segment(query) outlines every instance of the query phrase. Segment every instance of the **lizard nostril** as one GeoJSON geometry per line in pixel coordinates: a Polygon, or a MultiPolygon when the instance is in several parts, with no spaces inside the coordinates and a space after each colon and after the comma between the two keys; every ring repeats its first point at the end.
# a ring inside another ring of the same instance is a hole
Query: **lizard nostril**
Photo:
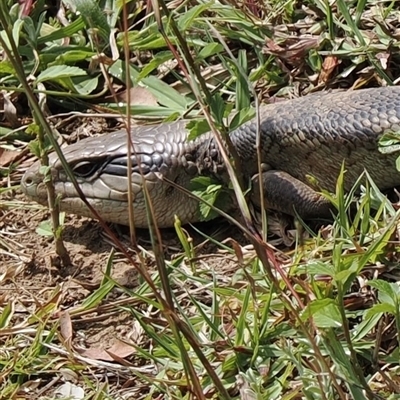
{"type": "Polygon", "coordinates": [[[30,185],[34,184],[35,180],[32,174],[28,172],[29,173],[26,173],[22,180],[22,184],[26,186],[32,186],[30,185]]]}

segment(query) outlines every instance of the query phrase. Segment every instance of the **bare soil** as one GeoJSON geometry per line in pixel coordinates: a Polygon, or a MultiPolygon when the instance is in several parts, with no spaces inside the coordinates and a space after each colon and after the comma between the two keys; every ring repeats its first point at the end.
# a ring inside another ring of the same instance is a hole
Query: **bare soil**
{"type": "MultiPolygon", "coordinates": [[[[118,251],[114,256],[111,269],[111,276],[118,284],[96,307],[89,307],[90,312],[83,311],[82,305],[101,285],[112,247],[110,238],[106,236],[98,221],[76,216],[67,216],[64,231],[65,244],[71,258],[72,265],[64,267],[55,253],[53,239],[39,235],[36,230],[41,221],[48,219],[48,213],[45,208],[31,203],[17,190],[0,196],[0,308],[4,309],[7,304],[13,304],[16,310],[9,327],[33,326],[29,319],[47,305],[53,303],[52,319],[58,321],[60,352],[66,351],[65,339],[84,359],[83,365],[95,365],[101,369],[107,362],[107,371],[113,371],[117,392],[131,388],[132,392],[127,398],[138,399],[147,392],[131,375],[122,373],[124,362],[147,370],[153,366],[143,366],[141,358],[136,358],[134,348],[125,343],[133,343],[144,348],[149,346],[148,338],[143,334],[143,330],[130,312],[122,310],[120,306],[144,307],[128,295],[126,290],[134,290],[141,284],[137,270],[118,251]],[[110,352],[125,360],[122,364],[110,356],[110,352]]],[[[188,227],[196,249],[198,273],[212,271],[224,279],[231,277],[240,267],[236,257],[221,250],[188,227]]],[[[218,241],[232,236],[232,226],[221,220],[196,226],[218,241]]],[[[183,250],[173,229],[162,231],[165,259],[170,260],[180,255],[183,250]]],[[[53,396],[65,382],[62,378],[53,383],[54,376],[49,375],[35,391],[35,399],[42,395],[53,396]]],[[[129,228],[115,225],[111,228],[124,245],[129,248],[129,228]]],[[[148,231],[137,231],[138,245],[151,253],[151,246],[148,231]]],[[[144,259],[150,273],[156,272],[154,258],[145,255],[144,259]]],[[[245,246],[245,240],[239,232],[235,232],[236,240],[245,246]]],[[[131,254],[136,262],[140,262],[136,252],[131,249],[131,254]]],[[[21,177],[17,172],[13,177],[16,184],[21,177]]],[[[3,180],[2,187],[8,186],[9,181],[3,180]]]]}

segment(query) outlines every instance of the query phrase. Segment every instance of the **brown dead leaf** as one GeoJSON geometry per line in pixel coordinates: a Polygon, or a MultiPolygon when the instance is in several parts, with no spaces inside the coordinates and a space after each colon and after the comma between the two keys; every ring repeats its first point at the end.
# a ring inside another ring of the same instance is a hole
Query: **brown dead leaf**
{"type": "Polygon", "coordinates": [[[70,316],[68,312],[62,312],[59,318],[60,328],[60,332],[66,344],[70,349],[73,336],[73,331],[72,322],[70,316]]]}
{"type": "Polygon", "coordinates": [[[11,94],[4,91],[2,91],[3,97],[3,105],[4,117],[5,119],[11,126],[15,128],[19,126],[18,114],[17,109],[13,103],[11,99],[11,94]]]}
{"type": "Polygon", "coordinates": [[[310,49],[314,49],[318,48],[319,44],[319,39],[316,37],[306,37],[300,39],[293,43],[293,38],[289,38],[284,42],[279,45],[271,39],[266,39],[266,45],[263,49],[263,54],[271,54],[276,56],[282,60],[288,62],[293,65],[297,65],[300,63],[304,62],[304,58],[307,53],[310,49]]]}
{"type": "Polygon", "coordinates": [[[376,58],[378,59],[380,64],[381,64],[382,69],[387,70],[389,58],[390,58],[390,54],[386,52],[381,52],[376,54],[376,58]]]}
{"type": "MultiPolygon", "coordinates": [[[[134,87],[130,88],[130,104],[133,105],[158,106],[157,100],[153,94],[147,89],[139,86],[134,87]]],[[[122,102],[127,102],[128,98],[126,89],[125,91],[121,92],[117,94],[117,101],[122,102]]]]}
{"type": "Polygon", "coordinates": [[[6,167],[8,166],[12,163],[17,161],[21,156],[21,152],[20,151],[12,150],[7,150],[1,147],[0,148],[0,167],[6,167]]]}
{"type": "Polygon", "coordinates": [[[327,56],[324,60],[322,67],[321,73],[320,73],[318,82],[319,84],[324,83],[326,83],[331,77],[331,76],[335,69],[339,64],[339,59],[335,56],[327,56]]]}
{"type": "Polygon", "coordinates": [[[364,87],[371,81],[375,78],[375,70],[372,68],[368,68],[368,71],[360,72],[361,76],[358,78],[356,80],[351,87],[352,90],[356,90],[364,87]]]}
{"type": "Polygon", "coordinates": [[[280,46],[275,42],[271,39],[267,38],[266,41],[266,46],[263,50],[263,52],[270,53],[275,53],[275,54],[279,53],[283,53],[285,50],[285,48],[280,46]]]}
{"type": "Polygon", "coordinates": [[[97,360],[110,361],[118,361],[118,362],[134,353],[135,351],[134,347],[123,342],[117,339],[116,339],[113,345],[110,349],[102,349],[98,347],[88,349],[82,352],[80,351],[81,355],[93,359],[97,360]]]}
{"type": "Polygon", "coordinates": [[[12,280],[22,272],[25,268],[25,264],[15,264],[17,265],[12,265],[7,268],[6,268],[5,272],[0,274],[0,283],[7,282],[8,280],[12,280]]]}
{"type": "Polygon", "coordinates": [[[242,249],[238,242],[232,239],[231,242],[231,244],[235,252],[235,254],[237,258],[240,265],[243,265],[244,263],[244,259],[242,249]]]}

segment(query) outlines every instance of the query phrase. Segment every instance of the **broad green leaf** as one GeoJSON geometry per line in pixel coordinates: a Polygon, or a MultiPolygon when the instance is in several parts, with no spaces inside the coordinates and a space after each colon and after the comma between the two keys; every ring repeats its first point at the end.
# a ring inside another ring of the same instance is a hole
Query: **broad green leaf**
{"type": "MultiPolygon", "coordinates": [[[[226,187],[222,186],[214,177],[198,176],[191,180],[189,189],[193,193],[217,208],[226,211],[232,206],[229,198],[229,192],[226,187]]],[[[205,221],[217,217],[218,213],[205,203],[200,202],[200,211],[201,219],[205,221]]]]}
{"type": "Polygon", "coordinates": [[[37,83],[52,80],[58,80],[64,78],[69,78],[75,76],[85,76],[87,75],[86,71],[78,67],[74,67],[66,65],[55,65],[57,66],[52,66],[41,72],[37,78],[37,83]]]}
{"type": "MultiPolygon", "coordinates": [[[[18,19],[14,25],[13,26],[13,40],[18,47],[19,43],[19,39],[21,30],[23,26],[23,21],[19,19],[18,19]]],[[[5,46],[11,51],[11,45],[8,37],[6,33],[6,31],[2,30],[0,32],[1,37],[4,42],[5,46]]]]}
{"type": "Polygon", "coordinates": [[[371,318],[376,315],[381,315],[385,313],[395,314],[396,312],[395,308],[390,304],[388,303],[381,303],[373,305],[370,309],[368,309],[365,315],[365,318],[371,318]]]}
{"type": "MultiPolygon", "coordinates": [[[[14,23],[12,33],[13,31],[13,38],[16,45],[18,46],[20,41],[20,36],[22,28],[23,28],[24,22],[22,19],[19,19],[14,23]]],[[[5,42],[9,44],[8,38],[6,38],[7,42],[5,42]]]]}
{"type": "Polygon", "coordinates": [[[79,77],[71,78],[71,80],[77,93],[81,94],[82,95],[88,95],[90,94],[97,88],[98,84],[98,76],[92,77],[88,77],[84,76],[86,77],[79,77]]]}
{"type": "Polygon", "coordinates": [[[400,290],[399,286],[395,283],[391,283],[380,279],[376,279],[369,282],[370,286],[374,287],[374,288],[378,289],[378,297],[381,303],[387,303],[394,307],[396,307],[399,301],[400,297],[400,290]]]}
{"type": "Polygon", "coordinates": [[[309,53],[308,54],[308,63],[312,69],[312,70],[316,72],[320,72],[322,68],[323,59],[319,53],[316,49],[310,49],[309,53]]]}
{"type": "Polygon", "coordinates": [[[190,182],[190,190],[193,191],[202,191],[207,189],[207,187],[211,185],[216,183],[215,179],[209,176],[199,176],[192,178],[190,182]]]}
{"type": "Polygon", "coordinates": [[[137,67],[131,64],[129,66],[129,74],[126,74],[126,71],[125,64],[122,60],[118,60],[109,67],[108,71],[111,75],[120,80],[120,81],[125,83],[127,78],[129,77],[131,86],[135,85],[137,82],[139,74],[137,67]]]}
{"type": "Polygon", "coordinates": [[[255,117],[256,110],[254,108],[250,107],[249,108],[241,109],[236,113],[230,122],[230,131],[237,128],[245,123],[255,117]]]}
{"type": "Polygon", "coordinates": [[[24,29],[28,36],[26,39],[36,48],[37,40],[37,34],[35,25],[31,18],[27,16],[23,18],[24,26],[23,24],[24,29]]]}
{"type": "MultiPolygon", "coordinates": [[[[193,193],[197,195],[207,202],[211,205],[214,205],[219,194],[222,188],[222,185],[209,185],[205,191],[201,192],[193,191],[193,193]]],[[[202,219],[205,221],[217,217],[210,206],[200,201],[200,210],[202,219]]]]}
{"type": "Polygon", "coordinates": [[[306,273],[312,275],[326,275],[332,277],[333,277],[335,272],[332,264],[323,262],[316,261],[312,261],[306,265],[304,269],[305,269],[306,273]]]}
{"type": "Polygon", "coordinates": [[[170,108],[174,108],[178,111],[185,112],[189,105],[193,103],[193,101],[183,96],[178,92],[167,84],[154,76],[150,76],[140,81],[150,90],[150,91],[157,99],[159,103],[170,108]]]}
{"type": "Polygon", "coordinates": [[[4,137],[9,135],[10,133],[14,131],[13,129],[2,126],[0,126],[0,137],[4,137]]]}
{"type": "Polygon", "coordinates": [[[353,280],[355,276],[357,271],[354,269],[358,268],[356,264],[353,264],[353,268],[348,268],[350,269],[340,271],[334,275],[334,279],[337,281],[342,283],[345,284],[348,280],[349,279],[353,280]]]}
{"type": "Polygon", "coordinates": [[[313,320],[317,327],[322,328],[337,328],[342,326],[342,321],[338,306],[332,299],[313,300],[310,304],[308,304],[301,317],[304,321],[311,317],[313,318],[313,320]]]}
{"type": "Polygon", "coordinates": [[[226,104],[221,95],[218,91],[217,93],[213,94],[211,98],[210,105],[210,111],[212,115],[217,123],[222,125],[225,114],[226,104]]]}
{"type": "Polygon", "coordinates": [[[198,120],[193,120],[189,121],[186,125],[186,129],[189,131],[188,140],[193,140],[200,136],[201,135],[210,131],[210,127],[206,119],[200,119],[198,120]]]}
{"type": "Polygon", "coordinates": [[[40,222],[40,223],[36,229],[36,233],[40,235],[41,236],[52,237],[53,235],[52,225],[50,221],[48,220],[40,222]]]}

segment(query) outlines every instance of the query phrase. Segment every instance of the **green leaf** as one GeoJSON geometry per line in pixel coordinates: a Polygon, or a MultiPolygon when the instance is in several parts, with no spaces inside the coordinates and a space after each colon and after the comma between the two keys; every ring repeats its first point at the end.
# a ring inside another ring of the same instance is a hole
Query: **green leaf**
{"type": "Polygon", "coordinates": [[[0,62],[0,75],[15,75],[15,71],[10,61],[6,60],[0,62]]]}
{"type": "Polygon", "coordinates": [[[342,321],[339,309],[336,303],[331,299],[325,299],[321,300],[316,300],[308,304],[302,315],[302,319],[306,320],[312,316],[314,322],[317,327],[322,328],[337,328],[342,326],[342,321]]]}
{"type": "Polygon", "coordinates": [[[234,67],[236,71],[236,97],[235,101],[237,110],[248,109],[251,103],[250,94],[251,92],[249,87],[249,83],[247,78],[248,70],[248,65],[247,54],[245,50],[240,50],[238,56],[237,65],[236,63],[234,67]]]}
{"type": "Polygon", "coordinates": [[[189,132],[188,137],[188,141],[194,140],[195,139],[201,135],[210,131],[210,127],[206,119],[200,119],[198,120],[193,120],[189,121],[186,125],[186,128],[189,132]]]}
{"type": "Polygon", "coordinates": [[[40,235],[41,236],[52,237],[53,235],[52,225],[50,221],[48,220],[40,222],[40,223],[36,229],[36,233],[40,235]]]}
{"type": "Polygon", "coordinates": [[[95,307],[102,302],[107,295],[112,291],[115,286],[115,282],[111,280],[105,276],[106,282],[103,281],[100,287],[94,291],[89,296],[85,298],[81,305],[76,311],[84,310],[89,309],[95,307]]]}
{"type": "MultiPolygon", "coordinates": [[[[226,212],[232,203],[229,198],[229,191],[214,178],[207,176],[199,176],[192,179],[189,186],[190,191],[209,203],[211,205],[226,212]]],[[[201,219],[205,221],[209,220],[218,216],[218,213],[210,206],[204,203],[199,204],[201,219]]]]}
{"type": "Polygon", "coordinates": [[[373,305],[370,309],[368,309],[365,315],[365,318],[371,318],[376,315],[381,315],[384,313],[395,314],[396,312],[395,308],[391,305],[387,303],[381,303],[373,305]]]}
{"type": "Polygon", "coordinates": [[[178,92],[167,84],[162,81],[154,76],[150,76],[141,80],[142,84],[156,97],[160,104],[181,111],[181,112],[186,111],[189,105],[193,103],[193,101],[183,96],[178,92]]]}
{"type": "Polygon", "coordinates": [[[100,36],[108,45],[110,36],[111,30],[104,12],[94,0],[64,0],[64,2],[68,3],[79,12],[84,20],[87,27],[91,29],[95,32],[98,32],[100,36]]]}
{"type": "Polygon", "coordinates": [[[129,72],[130,73],[126,74],[126,68],[125,64],[122,60],[118,60],[115,62],[109,67],[108,72],[113,76],[122,82],[127,82],[128,77],[130,80],[130,85],[133,86],[136,84],[138,79],[139,73],[136,66],[129,64],[129,72]]]}
{"type": "Polygon", "coordinates": [[[352,339],[353,339],[355,343],[359,343],[361,339],[370,334],[371,331],[375,330],[378,323],[382,315],[382,313],[378,313],[374,315],[368,315],[368,309],[364,314],[363,321],[355,327],[355,328],[352,332],[352,339]]]}
{"type": "Polygon", "coordinates": [[[400,295],[400,290],[399,286],[395,283],[390,283],[386,281],[380,279],[376,279],[369,282],[370,285],[378,290],[378,297],[381,303],[385,303],[389,304],[394,307],[397,307],[399,301],[400,295]]]}
{"type": "Polygon", "coordinates": [[[41,36],[37,41],[38,44],[51,43],[64,38],[71,37],[77,33],[85,27],[85,23],[81,15],[76,20],[72,22],[67,26],[55,29],[55,28],[47,24],[43,24],[41,32],[44,36],[41,36]]]}
{"type": "Polygon", "coordinates": [[[90,59],[96,54],[95,52],[87,50],[77,50],[65,51],[65,48],[63,53],[56,56],[55,60],[55,64],[59,65],[66,64],[71,64],[90,59]]]}
{"type": "Polygon", "coordinates": [[[230,126],[229,127],[230,131],[237,128],[242,125],[246,122],[252,119],[255,115],[256,111],[254,108],[250,107],[248,108],[240,109],[234,116],[230,122],[230,126]]]}
{"type": "Polygon", "coordinates": [[[13,130],[13,129],[2,126],[0,126],[0,137],[4,137],[8,135],[15,130],[13,130]]]}
{"type": "MultiPolygon", "coordinates": [[[[147,35],[143,35],[144,31],[134,31],[128,33],[128,39],[130,48],[136,51],[141,50],[151,51],[149,50],[165,49],[166,45],[164,37],[157,31],[152,32],[149,28],[145,31],[147,35]]],[[[122,47],[125,35],[119,34],[117,38],[117,42],[118,46],[122,47]]],[[[176,39],[170,37],[172,45],[176,43],[176,39]]]]}
{"type": "Polygon", "coordinates": [[[352,282],[357,274],[357,273],[358,272],[353,269],[357,267],[357,264],[354,264],[352,269],[348,269],[340,271],[334,275],[334,279],[338,282],[340,282],[344,284],[350,279],[352,282]]]}
{"type": "Polygon", "coordinates": [[[199,176],[192,178],[190,184],[190,190],[193,191],[202,191],[207,189],[207,187],[213,184],[216,184],[216,180],[209,176],[199,176]]]}
{"type": "Polygon", "coordinates": [[[35,25],[31,18],[27,16],[23,18],[24,25],[24,29],[28,36],[27,39],[31,45],[36,48],[37,40],[37,33],[35,25]]]}
{"type": "Polygon", "coordinates": [[[311,261],[310,263],[305,266],[304,270],[305,270],[307,274],[314,275],[326,275],[332,277],[334,276],[335,270],[334,272],[334,267],[330,264],[323,262],[315,261],[311,261]]]}
{"type": "MultiPolygon", "coordinates": [[[[214,205],[221,190],[223,186],[219,185],[209,185],[205,191],[199,192],[193,191],[194,194],[196,194],[209,203],[209,204],[214,205]]],[[[216,214],[210,206],[200,201],[200,211],[202,220],[206,221],[216,217],[216,214]]]]}
{"type": "MultiPolygon", "coordinates": [[[[23,25],[23,21],[19,18],[14,24],[12,29],[12,33],[13,39],[16,45],[18,46],[19,44],[20,33],[22,29],[23,25]]],[[[0,32],[1,37],[4,42],[6,47],[11,50],[11,45],[8,37],[6,31],[2,30],[0,32]]]]}
{"type": "MultiPolygon", "coordinates": [[[[12,33],[13,31],[13,38],[16,45],[18,46],[20,42],[20,38],[21,32],[23,28],[24,22],[22,19],[19,19],[14,23],[12,33]]],[[[8,38],[6,38],[6,43],[9,44],[8,38]]]]}
{"type": "Polygon", "coordinates": [[[215,42],[207,44],[203,49],[202,47],[202,49],[198,55],[198,58],[195,60],[198,61],[201,59],[205,59],[209,57],[218,53],[222,52],[224,48],[223,47],[220,43],[213,43],[215,42]]]}
{"type": "Polygon", "coordinates": [[[400,151],[400,132],[392,131],[387,130],[389,131],[385,131],[383,135],[379,138],[378,145],[378,150],[383,154],[389,154],[400,151]]]}
{"type": "Polygon", "coordinates": [[[36,80],[37,83],[47,81],[53,81],[58,80],[62,78],[69,78],[75,76],[87,76],[86,71],[78,67],[74,67],[66,65],[55,65],[57,66],[52,66],[40,73],[36,80]]]}
{"type": "Polygon", "coordinates": [[[314,72],[320,72],[322,68],[323,59],[322,58],[318,51],[315,49],[310,49],[309,53],[308,54],[308,63],[314,72]]]}
{"type": "Polygon", "coordinates": [[[4,329],[8,327],[11,321],[14,314],[15,309],[14,305],[16,304],[12,301],[7,301],[3,307],[3,308],[0,314],[0,329],[4,329]]]}
{"type": "Polygon", "coordinates": [[[223,123],[223,119],[225,115],[226,104],[221,95],[218,91],[217,93],[213,94],[211,98],[210,105],[210,110],[217,123],[222,125],[223,123]]]}
{"type": "Polygon", "coordinates": [[[98,76],[92,77],[87,76],[86,72],[81,68],[64,65],[56,65],[48,68],[40,74],[37,79],[37,82],[51,81],[56,82],[71,92],[78,93],[82,95],[87,95],[93,92],[98,87],[98,76]]]}
{"type": "Polygon", "coordinates": [[[193,27],[194,21],[202,12],[207,10],[208,8],[209,10],[210,5],[209,3],[205,3],[203,4],[197,5],[193,7],[190,7],[187,12],[182,14],[179,18],[178,23],[178,27],[180,31],[185,31],[188,29],[193,27]]]}
{"type": "Polygon", "coordinates": [[[171,51],[159,51],[161,52],[157,53],[149,63],[145,65],[136,79],[141,80],[148,76],[148,75],[161,65],[165,63],[173,58],[173,55],[171,51]]]}
{"type": "Polygon", "coordinates": [[[98,84],[98,76],[94,76],[96,77],[76,77],[71,79],[72,82],[77,93],[81,94],[82,95],[88,95],[90,94],[97,88],[98,84]]]}

